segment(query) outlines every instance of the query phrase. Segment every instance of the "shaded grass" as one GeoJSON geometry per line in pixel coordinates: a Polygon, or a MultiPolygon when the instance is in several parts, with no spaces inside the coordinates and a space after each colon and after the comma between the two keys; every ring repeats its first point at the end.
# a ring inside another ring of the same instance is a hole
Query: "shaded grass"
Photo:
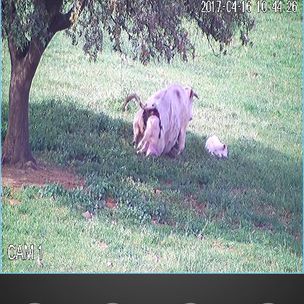
{"type": "MultiPolygon", "coordinates": [[[[57,35],[46,52],[36,74],[31,92],[30,123],[31,144],[37,158],[72,168],[86,179],[86,188],[69,191],[55,185],[49,185],[42,189],[28,187],[17,193],[5,188],[3,211],[3,271],[8,272],[72,272],[131,272],[295,272],[301,270],[302,256],[302,160],[301,135],[301,34],[299,17],[272,14],[258,18],[257,29],[253,36],[254,46],[244,49],[233,43],[227,56],[214,57],[204,42],[197,42],[198,55],[195,61],[184,63],[176,59],[171,66],[155,63],[145,66],[130,60],[126,61],[106,49],[96,63],[89,62],[78,49],[68,45],[65,36],[57,35]],[[189,127],[186,149],[180,157],[173,159],[165,156],[157,159],[146,159],[136,155],[131,144],[132,134],[131,122],[136,109],[134,104],[126,114],[121,112],[122,99],[129,93],[135,91],[145,98],[161,87],[175,81],[193,86],[201,98],[194,105],[194,119],[189,127]],[[19,244],[26,242],[43,243],[44,252],[44,269],[31,261],[8,262],[5,248],[11,243],[19,244]],[[229,145],[230,153],[229,161],[219,161],[209,156],[202,148],[206,138],[214,132],[229,145]],[[80,214],[87,210],[94,214],[93,220],[87,221],[80,214]],[[16,198],[23,202],[18,206],[9,206],[10,198],[16,198]],[[107,208],[109,198],[117,203],[117,208],[107,208]]],[[[2,140],[6,131],[9,61],[7,51],[4,47],[3,74],[3,109],[2,140]]]]}

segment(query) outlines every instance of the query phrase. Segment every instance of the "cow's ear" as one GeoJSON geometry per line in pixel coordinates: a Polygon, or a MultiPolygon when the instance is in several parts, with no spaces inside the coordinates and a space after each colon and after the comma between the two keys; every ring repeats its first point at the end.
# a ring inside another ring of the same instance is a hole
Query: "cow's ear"
{"type": "Polygon", "coordinates": [[[198,100],[199,98],[196,92],[192,90],[193,94],[193,96],[197,98],[198,100]]]}
{"type": "Polygon", "coordinates": [[[190,93],[190,98],[197,97],[195,98],[199,98],[196,92],[191,88],[190,93]]]}

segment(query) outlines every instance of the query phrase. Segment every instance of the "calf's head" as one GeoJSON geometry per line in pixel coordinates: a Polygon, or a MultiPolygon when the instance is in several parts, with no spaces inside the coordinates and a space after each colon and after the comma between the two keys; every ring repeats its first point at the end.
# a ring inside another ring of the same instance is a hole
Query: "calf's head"
{"type": "Polygon", "coordinates": [[[148,108],[144,109],[143,113],[143,117],[144,127],[145,129],[147,125],[147,121],[150,116],[156,116],[158,118],[159,124],[159,134],[158,136],[160,139],[162,127],[159,112],[155,106],[156,105],[152,105],[152,108],[148,108]]]}
{"type": "Polygon", "coordinates": [[[220,158],[228,158],[228,148],[226,144],[223,144],[223,146],[221,148],[217,149],[215,154],[220,158]]]}

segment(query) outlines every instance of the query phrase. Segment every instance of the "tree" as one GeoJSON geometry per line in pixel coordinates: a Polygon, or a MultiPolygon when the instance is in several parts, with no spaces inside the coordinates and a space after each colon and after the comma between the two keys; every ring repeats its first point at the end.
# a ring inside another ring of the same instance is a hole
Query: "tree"
{"type": "MultiPolygon", "coordinates": [[[[149,62],[152,58],[166,58],[168,62],[178,54],[182,56],[183,60],[187,60],[189,55],[194,56],[195,50],[185,24],[194,23],[208,38],[210,37],[222,45],[229,43],[233,35],[241,30],[241,39],[247,38],[248,32],[253,26],[253,19],[239,6],[229,12],[222,8],[218,10],[212,9],[209,13],[203,10],[205,0],[179,0],[173,1],[151,0],[77,0],[73,1],[65,0],[2,0],[2,35],[8,42],[11,64],[11,74],[9,94],[9,108],[8,127],[3,146],[2,163],[15,164],[21,167],[25,165],[35,166],[35,159],[33,158],[29,142],[29,121],[28,117],[29,95],[32,81],[41,58],[50,41],[58,31],[67,30],[66,32],[71,38],[73,44],[77,44],[79,39],[83,39],[83,50],[94,60],[102,50],[103,40],[103,34],[107,32],[112,41],[114,50],[125,53],[127,43],[132,50],[134,57],[145,63],[149,62]]],[[[220,2],[226,4],[226,0],[220,2]]]]}

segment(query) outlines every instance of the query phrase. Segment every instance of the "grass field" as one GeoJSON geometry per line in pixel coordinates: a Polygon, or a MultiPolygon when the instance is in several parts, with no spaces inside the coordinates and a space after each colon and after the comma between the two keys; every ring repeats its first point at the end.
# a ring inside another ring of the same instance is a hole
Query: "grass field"
{"type": "MultiPolygon", "coordinates": [[[[177,59],[171,64],[154,63],[144,66],[130,59],[126,60],[111,52],[107,44],[96,63],[90,62],[79,47],[72,47],[66,36],[60,33],[54,38],[44,55],[33,82],[30,99],[30,124],[31,144],[35,157],[50,164],[73,170],[85,179],[86,187],[68,191],[59,185],[47,185],[43,188],[28,187],[18,190],[6,186],[3,190],[3,272],[300,272],[302,268],[302,166],[301,121],[302,110],[301,97],[301,12],[297,14],[258,14],[255,29],[251,36],[254,43],[253,47],[241,47],[236,43],[229,47],[227,56],[214,56],[205,39],[196,35],[197,58],[185,64],[177,59]],[[193,87],[200,97],[194,104],[194,116],[187,133],[186,148],[182,155],[174,159],[164,156],[157,159],[145,158],[136,154],[132,146],[132,119],[137,109],[134,103],[126,113],[120,109],[126,94],[136,91],[144,98],[171,82],[179,82],[193,87]],[[35,261],[8,261],[7,249],[9,244],[25,244],[43,245],[43,268],[35,261]],[[206,137],[215,133],[228,144],[230,156],[227,161],[218,161],[207,154],[203,148],[206,137]],[[95,215],[89,221],[81,215],[88,210],[95,215]],[[11,199],[21,201],[19,205],[8,204],[11,199]]],[[[8,96],[10,66],[7,48],[4,44],[3,60],[2,141],[7,128],[8,96]]]]}

